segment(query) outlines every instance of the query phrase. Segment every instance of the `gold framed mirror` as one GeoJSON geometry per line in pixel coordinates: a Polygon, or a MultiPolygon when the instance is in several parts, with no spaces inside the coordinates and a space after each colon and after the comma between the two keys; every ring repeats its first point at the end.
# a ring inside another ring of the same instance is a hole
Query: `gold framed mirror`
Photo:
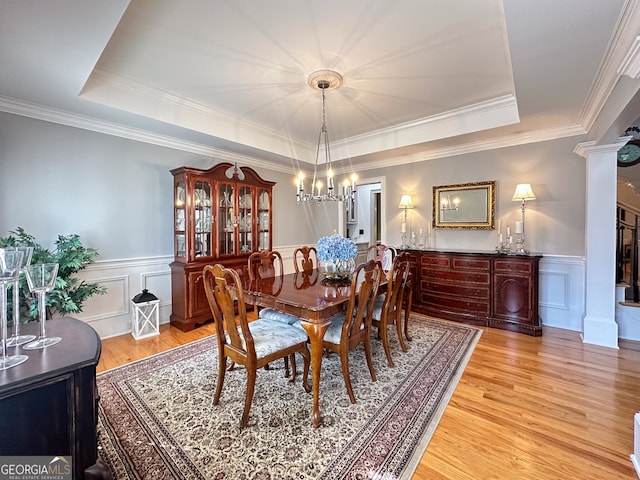
{"type": "Polygon", "coordinates": [[[494,229],[495,201],[495,181],[485,181],[481,182],[433,186],[433,216],[433,228],[489,229],[494,229]]]}

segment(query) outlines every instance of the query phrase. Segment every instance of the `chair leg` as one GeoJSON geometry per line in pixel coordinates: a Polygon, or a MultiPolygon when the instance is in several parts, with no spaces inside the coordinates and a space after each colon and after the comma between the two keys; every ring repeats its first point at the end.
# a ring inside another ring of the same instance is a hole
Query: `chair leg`
{"type": "Polygon", "coordinates": [[[381,341],[383,345],[384,350],[389,366],[393,368],[394,366],[393,359],[392,361],[390,350],[388,339],[387,326],[386,324],[381,324],[378,330],[378,333],[381,338],[381,341]]]}
{"type": "Polygon", "coordinates": [[[371,375],[372,381],[377,381],[376,377],[375,372],[372,361],[371,350],[370,335],[370,331],[369,334],[365,337],[364,342],[365,354],[367,362],[368,367],[371,375]]]}
{"type": "Polygon", "coordinates": [[[345,384],[351,403],[355,404],[356,400],[353,391],[350,379],[349,369],[348,350],[340,352],[342,372],[345,384]]]}
{"type": "Polygon", "coordinates": [[[247,385],[246,389],[245,402],[243,414],[240,424],[240,428],[243,428],[247,425],[255,387],[256,377],[256,369],[247,369],[247,385]]]}
{"type": "Polygon", "coordinates": [[[396,326],[397,333],[400,345],[403,352],[407,352],[407,346],[404,340],[402,332],[402,321],[401,323],[402,316],[400,311],[399,315],[395,322],[396,326]]]}
{"type": "Polygon", "coordinates": [[[295,354],[291,354],[289,357],[285,357],[285,361],[286,375],[287,376],[289,376],[289,381],[294,382],[297,374],[296,365],[295,354]],[[292,372],[290,376],[287,374],[289,373],[288,366],[288,358],[289,358],[290,359],[291,369],[292,372]]]}
{"type": "MultiPolygon", "coordinates": [[[[290,357],[286,356],[284,358],[285,376],[286,377],[290,377],[289,358],[290,357]]],[[[295,371],[295,366],[294,369],[295,371]]]]}
{"type": "Polygon", "coordinates": [[[310,368],[310,364],[311,358],[308,348],[306,348],[301,351],[304,360],[303,379],[303,387],[308,394],[312,391],[311,387],[308,383],[308,375],[310,368]]]}
{"type": "Polygon", "coordinates": [[[214,396],[213,402],[214,406],[218,404],[221,393],[226,371],[226,357],[219,358],[218,378],[214,396]]]}

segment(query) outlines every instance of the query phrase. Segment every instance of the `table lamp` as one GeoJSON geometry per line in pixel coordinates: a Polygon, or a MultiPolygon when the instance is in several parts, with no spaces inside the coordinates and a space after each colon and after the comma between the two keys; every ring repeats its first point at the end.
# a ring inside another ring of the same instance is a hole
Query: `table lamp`
{"type": "Polygon", "coordinates": [[[515,225],[515,233],[520,234],[520,238],[516,246],[516,253],[522,254],[526,254],[528,253],[525,248],[525,205],[526,201],[535,200],[536,198],[530,184],[517,184],[516,189],[512,198],[512,201],[521,201],[521,221],[517,221],[515,225]]]}

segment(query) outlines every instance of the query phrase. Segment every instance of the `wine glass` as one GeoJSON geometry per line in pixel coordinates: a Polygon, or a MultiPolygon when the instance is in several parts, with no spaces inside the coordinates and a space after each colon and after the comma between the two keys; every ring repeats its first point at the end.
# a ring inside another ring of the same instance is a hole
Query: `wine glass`
{"type": "Polygon", "coordinates": [[[33,247],[25,246],[15,247],[16,250],[24,252],[20,268],[12,287],[13,293],[13,334],[7,340],[7,346],[12,347],[21,345],[30,342],[35,339],[35,335],[20,335],[19,328],[20,330],[20,310],[19,283],[20,273],[24,273],[26,267],[30,265],[33,252],[33,247]]]}
{"type": "Polygon", "coordinates": [[[16,355],[6,356],[7,340],[7,284],[15,280],[19,275],[23,254],[23,252],[15,249],[0,249],[0,312],[2,335],[2,357],[0,357],[0,370],[4,370],[22,363],[29,358],[25,355],[16,355]]]}
{"type": "Polygon", "coordinates": [[[44,264],[29,265],[25,271],[30,291],[37,294],[38,298],[38,308],[40,327],[40,334],[38,338],[32,342],[27,344],[22,348],[29,349],[38,349],[53,345],[61,341],[61,337],[46,337],[46,292],[52,290],[54,287],[59,265],[50,263],[44,264]]]}

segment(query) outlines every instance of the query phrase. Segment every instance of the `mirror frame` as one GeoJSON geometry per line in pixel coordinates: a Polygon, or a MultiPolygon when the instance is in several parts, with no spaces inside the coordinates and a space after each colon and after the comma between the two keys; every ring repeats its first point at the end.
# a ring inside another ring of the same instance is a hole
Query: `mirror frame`
{"type": "Polygon", "coordinates": [[[490,181],[446,185],[438,186],[433,186],[432,211],[432,222],[433,228],[454,229],[494,229],[495,203],[495,188],[496,180],[490,181]],[[465,193],[474,192],[474,197],[480,194],[485,200],[486,209],[483,207],[481,212],[471,212],[472,216],[451,220],[446,220],[440,207],[444,194],[450,194],[456,191],[456,195],[464,197],[465,193]]]}

